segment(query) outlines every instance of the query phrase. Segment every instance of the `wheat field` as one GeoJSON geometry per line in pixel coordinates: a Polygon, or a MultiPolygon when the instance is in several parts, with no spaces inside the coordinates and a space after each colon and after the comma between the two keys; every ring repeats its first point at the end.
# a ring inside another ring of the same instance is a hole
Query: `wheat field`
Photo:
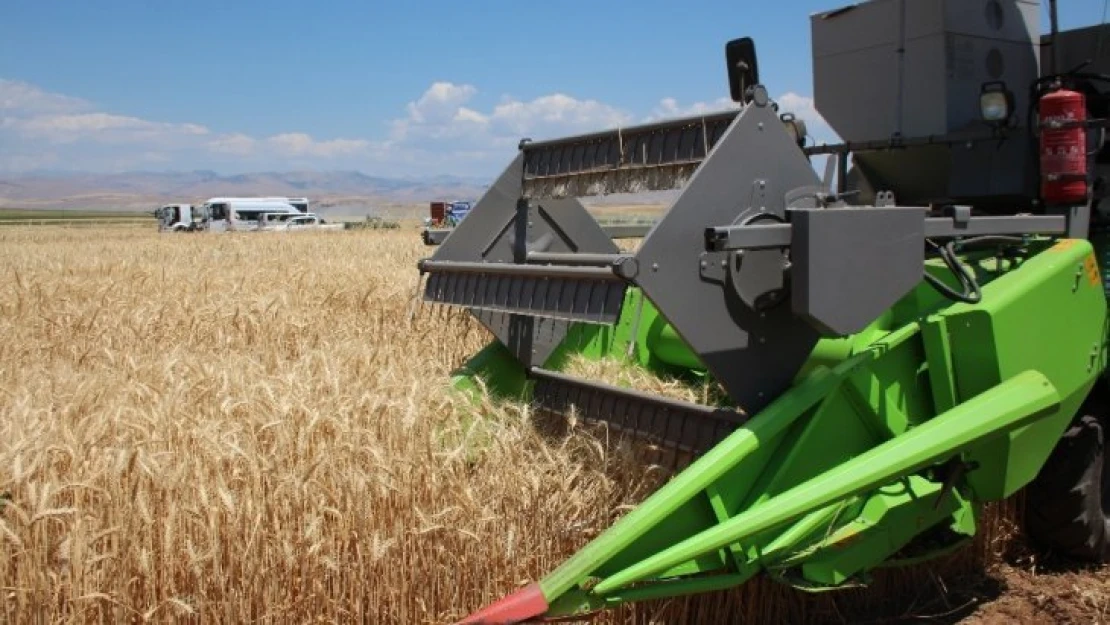
{"type": "MultiPolygon", "coordinates": [[[[123,229],[74,230],[45,228],[0,230],[0,495],[0,620],[6,623],[164,622],[230,623],[447,623],[546,573],[656,487],[667,475],[579,430],[555,438],[538,434],[524,406],[487,402],[475,410],[448,390],[448,373],[488,340],[468,316],[413,307],[418,258],[429,253],[413,230],[295,234],[169,235],[123,229]]],[[[843,621],[856,606],[899,605],[899,592],[920,583],[913,575],[885,576],[866,595],[811,596],[761,582],[730,593],[623,608],[606,617],[609,622],[676,623],[736,622],[744,614],[762,622],[843,621]]],[[[996,526],[959,562],[981,562],[999,550],[1008,526],[996,526]]]]}

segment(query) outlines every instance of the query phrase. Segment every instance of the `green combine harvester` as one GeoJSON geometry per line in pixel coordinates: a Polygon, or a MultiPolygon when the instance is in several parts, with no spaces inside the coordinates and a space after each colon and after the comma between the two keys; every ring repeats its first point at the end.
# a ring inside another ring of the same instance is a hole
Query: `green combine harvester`
{"type": "Polygon", "coordinates": [[[1049,33],[1042,36],[1040,3],[1014,0],[875,0],[811,16],[816,108],[846,143],[812,146],[803,124],[773,102],[759,79],[754,43],[746,38],[727,43],[725,54],[735,110],[564,139],[522,142],[516,157],[459,226],[429,241],[436,253],[420,262],[425,301],[468,309],[496,338],[454,377],[459,388],[474,388],[476,379],[501,396],[593,423],[688,457],[688,464],[657,492],[545,577],[468,617],[463,623],[515,623],[584,616],[624,603],[726,589],[762,574],[805,589],[831,589],[857,582],[876,567],[919,562],[964,546],[977,533],[982,505],[1027,490],[1026,530],[1040,545],[1075,559],[1110,560],[1110,466],[1105,462],[1107,331],[1105,175],[1110,156],[1105,140],[1110,99],[1110,28],[1095,26],[1059,32],[1051,2],[1049,33]],[[727,398],[715,406],[686,402],[570,376],[565,365],[574,356],[621,360],[662,377],[714,382],[727,398]],[[682,190],[662,217],[650,227],[602,229],[577,197],[670,189],[682,190]],[[622,251],[613,240],[643,238],[635,251],[622,251]],[[823,180],[810,161],[827,155],[823,180]]]}

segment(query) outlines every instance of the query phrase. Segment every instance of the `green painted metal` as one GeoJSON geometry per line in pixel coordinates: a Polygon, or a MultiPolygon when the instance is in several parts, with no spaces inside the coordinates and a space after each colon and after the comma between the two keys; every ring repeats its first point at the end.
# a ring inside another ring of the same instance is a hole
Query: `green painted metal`
{"type": "MultiPolygon", "coordinates": [[[[951,303],[924,282],[858,335],[820,341],[789,390],[539,582],[551,616],[576,614],[625,602],[703,592],[738,585],[760,573],[808,590],[835,588],[866,579],[867,570],[896,563],[913,563],[957,547],[975,534],[980,503],[1010,496],[1034,477],[1093,384],[1106,368],[1106,296],[1092,245],[1086,240],[1030,240],[1028,257],[1000,260],[989,250],[960,256],[983,287],[981,303],[951,303]],[[916,538],[944,536],[945,544],[916,545],[916,538]]],[[[704,380],[705,369],[639,290],[629,288],[619,322],[613,326],[575,325],[544,367],[558,371],[573,357],[619,359],[657,374],[704,380]]],[[[525,373],[508,351],[494,343],[475,356],[455,377],[456,387],[475,389],[479,377],[494,394],[527,398],[529,386],[525,373]]],[[[958,287],[942,263],[929,261],[925,270],[958,287]]]]}
{"type": "Polygon", "coordinates": [[[788,557],[768,565],[769,571],[778,572],[784,580],[788,580],[792,568],[801,567],[796,576],[807,586],[836,586],[844,584],[862,571],[875,566],[871,554],[896,552],[921,533],[942,524],[944,520],[966,503],[958,491],[946,493],[943,484],[917,475],[912,475],[904,479],[877,489],[867,500],[859,514],[852,522],[837,527],[835,523],[830,522],[814,543],[788,557]]]}
{"type": "MultiPolygon", "coordinates": [[[[624,602],[707,591],[737,585],[764,571],[782,581],[809,589],[836,587],[864,578],[868,570],[894,562],[915,562],[939,552],[911,548],[916,538],[928,532],[944,534],[953,547],[975,533],[979,503],[1008,496],[1032,479],[1105,365],[1106,299],[1091,244],[1083,240],[1032,241],[1028,258],[1000,262],[990,253],[966,253],[962,258],[983,286],[980,304],[952,303],[923,283],[858,335],[820,342],[796,380],[795,386],[539,582],[552,616],[578,613],[624,602]]],[[[559,368],[574,354],[592,358],[621,358],[657,373],[705,375],[693,356],[639,291],[630,288],[621,320],[613,327],[575,326],[545,368],[559,368]]],[[[505,351],[489,348],[473,360],[470,368],[512,380],[499,388],[527,395],[525,377],[505,351]]],[[[941,264],[929,262],[926,269],[946,281],[952,278],[941,264]]]]}
{"type": "Polygon", "coordinates": [[[960,452],[974,444],[1025,425],[1058,409],[1060,398],[1057,390],[1046,377],[1036,371],[1028,371],[1014,377],[907,433],[758,505],[720,524],[711,527],[602,580],[593,588],[593,592],[603,594],[666,571],[703,553],[742,541],[841,499],[878,488],[901,476],[920,470],[960,452]]]}

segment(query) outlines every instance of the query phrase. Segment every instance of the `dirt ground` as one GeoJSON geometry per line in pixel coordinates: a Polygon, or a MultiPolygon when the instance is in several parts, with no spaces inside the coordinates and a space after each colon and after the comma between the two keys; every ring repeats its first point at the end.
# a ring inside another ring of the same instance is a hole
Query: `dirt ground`
{"type": "Polygon", "coordinates": [[[965,579],[951,580],[944,587],[930,588],[924,594],[930,597],[897,621],[903,623],[932,623],[948,625],[995,625],[1017,623],[1101,624],[1110,623],[1110,566],[1086,566],[1072,562],[1037,560],[1040,556],[1024,545],[1018,545],[1013,553],[983,573],[970,575],[965,579]]]}
{"type": "Polygon", "coordinates": [[[1035,566],[1002,564],[964,592],[956,591],[950,599],[960,617],[953,622],[969,625],[990,625],[1007,623],[1110,623],[1110,567],[1084,570],[1080,568],[1037,570],[1035,566]]]}

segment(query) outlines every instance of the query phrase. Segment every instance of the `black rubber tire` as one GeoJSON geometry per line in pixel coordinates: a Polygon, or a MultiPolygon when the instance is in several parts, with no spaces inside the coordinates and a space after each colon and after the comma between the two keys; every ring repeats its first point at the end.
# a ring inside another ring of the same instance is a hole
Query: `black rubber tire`
{"type": "Polygon", "coordinates": [[[1107,418],[1106,393],[1099,388],[1085,403],[1078,417],[1065,432],[1037,477],[1026,489],[1026,531],[1031,539],[1052,552],[1077,560],[1101,563],[1110,562],[1110,464],[1106,457],[1106,437],[1110,424],[1107,418]]]}

